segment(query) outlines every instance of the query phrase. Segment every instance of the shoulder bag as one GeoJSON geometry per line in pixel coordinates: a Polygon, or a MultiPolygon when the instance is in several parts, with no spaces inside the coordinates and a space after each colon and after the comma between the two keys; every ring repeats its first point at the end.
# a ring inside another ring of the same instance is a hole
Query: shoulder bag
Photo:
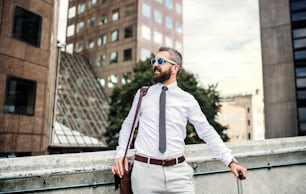
{"type": "MultiPolygon", "coordinates": [[[[119,187],[120,191],[120,194],[132,194],[131,179],[131,174],[133,166],[133,161],[130,159],[128,159],[128,168],[127,172],[126,169],[122,178],[121,178],[116,174],[114,175],[115,183],[115,187],[116,191],[119,187]]],[[[141,103],[142,99],[142,97],[146,95],[148,88],[149,87],[142,87],[140,90],[139,100],[138,101],[135,113],[134,118],[131,129],[127,145],[125,151],[124,158],[122,162],[122,166],[124,166],[124,162],[127,157],[128,148],[129,148],[132,139],[134,128],[136,123],[137,117],[141,103]]]]}

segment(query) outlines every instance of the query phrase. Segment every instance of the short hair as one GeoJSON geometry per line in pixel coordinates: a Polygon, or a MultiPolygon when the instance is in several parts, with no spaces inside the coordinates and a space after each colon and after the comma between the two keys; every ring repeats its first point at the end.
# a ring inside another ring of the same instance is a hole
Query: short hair
{"type": "Polygon", "coordinates": [[[172,59],[175,63],[176,61],[176,64],[180,66],[181,69],[182,67],[182,56],[180,52],[175,49],[168,47],[160,47],[158,51],[159,52],[166,51],[170,54],[171,58],[171,61],[172,59]]]}

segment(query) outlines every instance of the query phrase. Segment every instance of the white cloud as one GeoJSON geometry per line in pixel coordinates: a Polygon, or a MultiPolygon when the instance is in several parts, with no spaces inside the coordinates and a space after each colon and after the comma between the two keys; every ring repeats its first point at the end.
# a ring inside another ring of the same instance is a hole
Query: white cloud
{"type": "Polygon", "coordinates": [[[253,93],[257,88],[262,89],[261,53],[260,46],[259,19],[258,2],[253,0],[233,0],[229,1],[219,0],[189,0],[184,2],[184,67],[197,75],[204,86],[211,84],[218,83],[218,89],[222,95],[238,93],[253,93]]]}

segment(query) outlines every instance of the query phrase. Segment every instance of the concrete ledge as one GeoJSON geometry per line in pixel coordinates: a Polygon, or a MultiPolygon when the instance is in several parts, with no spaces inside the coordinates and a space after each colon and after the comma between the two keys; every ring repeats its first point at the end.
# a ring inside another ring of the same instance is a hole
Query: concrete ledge
{"type": "MultiPolygon", "coordinates": [[[[103,152],[98,152],[74,154],[52,155],[18,158],[0,159],[0,193],[25,192],[33,192],[37,193],[42,192],[53,192],[64,193],[62,191],[76,193],[90,193],[94,192],[101,193],[115,193],[113,185],[113,176],[110,171],[111,166],[115,155],[115,151],[105,151],[103,152]]],[[[252,182],[258,184],[259,180],[248,182],[253,176],[259,173],[263,175],[269,172],[281,171],[279,169],[289,169],[293,170],[297,177],[306,177],[306,137],[291,137],[293,138],[272,139],[261,141],[253,141],[226,143],[241,164],[248,168],[250,177],[245,183],[249,183],[248,188],[255,188],[252,182]],[[300,171],[294,171],[295,167],[300,171]]],[[[216,157],[210,152],[204,143],[199,145],[187,145],[186,150],[187,161],[194,169],[194,181],[197,193],[204,193],[201,188],[205,182],[205,192],[209,193],[211,192],[228,194],[237,192],[235,180],[225,165],[216,159],[216,157]],[[227,190],[223,191],[221,186],[217,192],[215,183],[211,184],[210,180],[216,179],[227,190]]],[[[270,183],[266,189],[278,189],[273,188],[275,184],[270,183]]],[[[306,190],[305,184],[295,186],[306,190]]],[[[253,193],[257,193],[249,190],[248,194],[253,193]]],[[[285,176],[283,173],[278,176],[285,176]]],[[[270,177],[270,174],[265,175],[270,177]]]]}

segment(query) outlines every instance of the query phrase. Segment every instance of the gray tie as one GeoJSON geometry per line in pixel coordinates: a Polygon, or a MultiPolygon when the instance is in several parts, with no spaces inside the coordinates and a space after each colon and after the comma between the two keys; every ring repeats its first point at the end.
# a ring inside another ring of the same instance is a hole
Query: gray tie
{"type": "Polygon", "coordinates": [[[165,113],[166,95],[166,90],[168,90],[169,89],[165,86],[163,86],[162,89],[162,91],[160,95],[160,106],[159,123],[159,150],[162,154],[163,153],[166,151],[166,125],[165,127],[166,122],[165,113]]]}

